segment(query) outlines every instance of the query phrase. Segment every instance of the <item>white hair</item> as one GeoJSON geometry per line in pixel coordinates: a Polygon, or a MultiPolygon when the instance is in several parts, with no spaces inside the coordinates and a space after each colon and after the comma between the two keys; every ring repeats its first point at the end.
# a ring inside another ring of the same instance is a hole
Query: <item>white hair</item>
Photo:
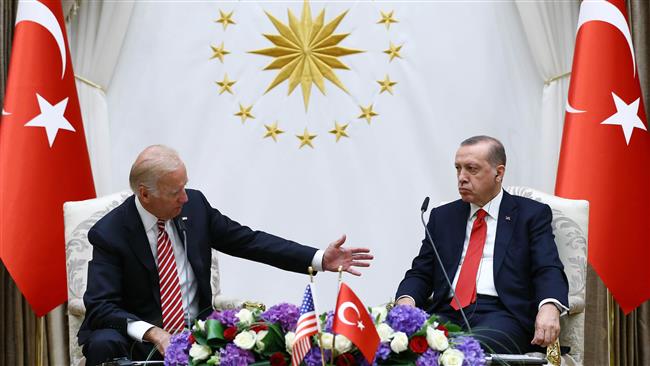
{"type": "Polygon", "coordinates": [[[130,189],[137,195],[138,189],[141,185],[147,188],[153,195],[158,195],[157,184],[160,178],[166,174],[176,170],[184,164],[175,150],[164,145],[153,145],[144,149],[137,157],[131,168],[129,178],[130,189]]]}

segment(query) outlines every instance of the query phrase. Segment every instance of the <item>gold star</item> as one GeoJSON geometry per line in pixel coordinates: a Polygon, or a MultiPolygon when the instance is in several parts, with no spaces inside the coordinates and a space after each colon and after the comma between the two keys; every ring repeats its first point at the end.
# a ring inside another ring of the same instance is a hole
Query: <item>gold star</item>
{"type": "Polygon", "coordinates": [[[384,91],[388,91],[391,94],[393,94],[393,86],[397,84],[397,82],[393,81],[390,80],[388,75],[387,74],[384,80],[379,80],[377,81],[381,87],[380,94],[384,92],[384,91]]]}
{"type": "Polygon", "coordinates": [[[235,116],[239,116],[241,118],[242,124],[244,123],[247,118],[253,119],[255,118],[251,113],[251,112],[253,105],[248,106],[250,107],[245,107],[240,103],[239,105],[240,111],[234,114],[235,116]]]}
{"type": "Polygon", "coordinates": [[[364,118],[367,120],[368,124],[370,124],[373,117],[378,116],[378,114],[373,111],[373,105],[371,104],[366,108],[362,107],[364,106],[359,106],[363,113],[356,118],[360,118],[358,119],[364,118]]]}
{"type": "Polygon", "coordinates": [[[223,92],[227,92],[231,94],[233,94],[232,90],[232,86],[237,82],[234,80],[229,80],[227,74],[226,75],[225,73],[223,81],[218,81],[214,82],[220,87],[219,95],[223,94],[223,92]]]}
{"type": "Polygon", "coordinates": [[[341,125],[337,122],[335,122],[335,126],[334,129],[330,130],[329,133],[334,134],[336,137],[336,142],[338,142],[341,137],[349,137],[345,131],[349,124],[341,125]]]}
{"type": "Polygon", "coordinates": [[[393,18],[394,12],[395,11],[390,11],[389,13],[385,13],[382,11],[380,11],[381,15],[381,19],[376,23],[380,24],[383,23],[385,24],[387,29],[389,29],[391,23],[395,23],[399,22],[397,20],[393,18]]]}
{"type": "Polygon", "coordinates": [[[223,41],[219,47],[213,46],[209,46],[212,48],[213,54],[210,58],[211,59],[218,58],[223,64],[223,57],[228,54],[230,53],[230,52],[224,49],[224,44],[223,41]]]}
{"type": "Polygon", "coordinates": [[[220,18],[216,20],[215,21],[215,22],[220,23],[222,23],[224,31],[225,31],[228,25],[231,24],[237,24],[232,20],[232,16],[234,12],[234,11],[229,12],[231,13],[227,13],[223,12],[220,8],[219,13],[220,11],[220,18]]]}
{"type": "Polygon", "coordinates": [[[311,146],[309,147],[313,148],[312,140],[318,136],[309,134],[307,128],[305,128],[304,133],[301,135],[296,135],[296,137],[300,140],[300,144],[299,148],[301,148],[306,145],[311,146]]]}
{"type": "Polygon", "coordinates": [[[284,133],[284,131],[280,130],[277,125],[278,125],[277,121],[270,125],[264,125],[267,131],[264,137],[265,138],[270,137],[275,141],[277,142],[277,139],[276,139],[279,134],[284,133]]]}
{"type": "Polygon", "coordinates": [[[395,57],[402,58],[402,57],[399,53],[403,45],[398,45],[400,46],[394,45],[391,41],[388,49],[382,52],[388,54],[390,57],[390,61],[392,61],[395,57]]]}
{"type": "Polygon", "coordinates": [[[316,18],[312,19],[309,1],[304,1],[301,19],[297,19],[290,9],[288,12],[288,25],[284,24],[269,13],[265,13],[279,33],[278,35],[263,35],[276,46],[275,47],[252,51],[252,53],[276,58],[263,70],[280,70],[265,92],[266,93],[288,79],[288,96],[300,83],[305,109],[307,111],[312,86],[314,83],[325,96],[325,78],[347,93],[346,88],[336,75],[333,69],[350,69],[340,61],[339,57],[359,53],[364,51],[337,46],[350,34],[333,34],[347,12],[343,12],[328,23],[324,25],[324,10],[322,10],[316,18]]]}

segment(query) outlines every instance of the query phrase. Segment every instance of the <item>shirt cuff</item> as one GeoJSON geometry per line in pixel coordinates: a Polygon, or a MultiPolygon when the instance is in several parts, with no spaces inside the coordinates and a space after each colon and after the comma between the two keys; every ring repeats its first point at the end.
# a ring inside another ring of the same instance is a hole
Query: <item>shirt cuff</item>
{"type": "Polygon", "coordinates": [[[538,305],[538,310],[545,304],[550,303],[554,304],[558,309],[560,312],[560,316],[564,316],[564,315],[568,314],[568,312],[569,308],[568,308],[562,304],[557,300],[552,298],[546,298],[540,302],[539,307],[538,305]]]}
{"type": "Polygon", "coordinates": [[[323,270],[322,264],[323,258],[325,251],[321,249],[319,249],[313,256],[311,264],[315,272],[322,272],[323,270]]]}
{"type": "Polygon", "coordinates": [[[133,339],[139,342],[143,342],[143,337],[146,332],[150,329],[154,327],[153,325],[148,323],[144,321],[136,321],[127,319],[127,334],[133,339]]]}
{"type": "Polygon", "coordinates": [[[414,306],[416,305],[416,301],[411,296],[407,295],[403,295],[399,297],[395,300],[395,304],[396,303],[401,299],[407,298],[413,301],[414,306]]]}

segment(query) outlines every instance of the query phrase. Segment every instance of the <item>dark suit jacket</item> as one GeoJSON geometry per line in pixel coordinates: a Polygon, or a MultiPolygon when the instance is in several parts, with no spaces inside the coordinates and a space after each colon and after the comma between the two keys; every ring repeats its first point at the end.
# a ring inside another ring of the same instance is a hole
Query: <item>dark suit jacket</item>
{"type": "MultiPolygon", "coordinates": [[[[552,213],[549,206],[530,199],[511,195],[504,191],[498,216],[494,253],[493,271],[496,290],[502,303],[528,329],[534,329],[534,322],[539,302],[547,298],[555,298],[568,308],[568,284],[558,253],[551,227],[552,213]]],[[[433,209],[427,226],[451,281],[459,268],[470,210],[469,203],[459,200],[433,209]]],[[[448,302],[449,288],[429,242],[424,238],[420,251],[399,286],[396,296],[408,295],[414,298],[418,306],[423,307],[433,292],[432,302],[426,310],[433,312],[442,304],[448,302]]]]}
{"type": "MultiPolygon", "coordinates": [[[[158,270],[142,222],[135,205],[135,197],[131,196],[123,203],[98,221],[89,231],[88,238],[93,247],[93,257],[88,266],[88,285],[84,297],[86,312],[85,318],[78,334],[79,343],[84,344],[92,330],[107,328],[116,329],[126,337],[127,319],[140,320],[162,327],[162,319],[158,270]]],[[[178,217],[187,217],[187,257],[196,277],[198,288],[199,309],[205,313],[211,311],[211,291],[210,282],[211,248],[216,249],[227,254],[265,263],[286,270],[305,273],[317,249],[299,244],[259,231],[254,231],[228,218],[212,207],[201,192],[187,189],[188,200],[178,217]]]]}

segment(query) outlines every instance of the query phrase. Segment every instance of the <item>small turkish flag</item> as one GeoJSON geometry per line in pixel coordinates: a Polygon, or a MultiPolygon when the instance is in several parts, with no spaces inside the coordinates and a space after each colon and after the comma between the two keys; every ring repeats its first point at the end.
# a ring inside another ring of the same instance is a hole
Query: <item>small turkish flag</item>
{"type": "Polygon", "coordinates": [[[357,346],[368,362],[369,364],[373,364],[374,357],[380,343],[380,339],[373,322],[364,305],[350,288],[345,283],[341,283],[337,300],[333,323],[333,332],[347,337],[351,342],[357,346]]]}
{"type": "Polygon", "coordinates": [[[556,186],[556,194],[563,197],[588,200],[590,204],[588,243],[588,260],[626,314],[650,298],[650,190],[646,187],[650,179],[650,142],[630,31],[627,22],[625,1],[583,1],[581,5],[565,123],[556,186]]]}
{"type": "Polygon", "coordinates": [[[84,132],[66,35],[60,0],[45,1],[20,1],[17,8],[15,31],[6,91],[6,97],[0,124],[0,256],[12,277],[36,314],[40,317],[67,300],[65,246],[62,204],[66,201],[93,198],[95,194],[84,132]]]}

